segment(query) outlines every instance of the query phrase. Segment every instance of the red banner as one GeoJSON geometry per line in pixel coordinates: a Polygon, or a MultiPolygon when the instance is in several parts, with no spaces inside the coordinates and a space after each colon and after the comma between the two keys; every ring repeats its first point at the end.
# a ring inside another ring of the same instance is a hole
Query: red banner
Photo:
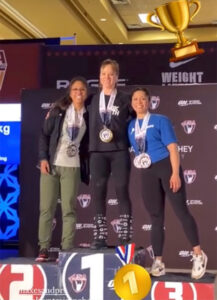
{"type": "Polygon", "coordinates": [[[38,88],[40,83],[40,44],[6,44],[0,46],[0,102],[6,102],[11,103],[16,102],[20,102],[21,89],[26,88],[38,88]]]}

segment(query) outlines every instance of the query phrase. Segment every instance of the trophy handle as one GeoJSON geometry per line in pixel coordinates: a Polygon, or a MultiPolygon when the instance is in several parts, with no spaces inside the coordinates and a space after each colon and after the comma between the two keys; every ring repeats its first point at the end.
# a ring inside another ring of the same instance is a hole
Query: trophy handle
{"type": "Polygon", "coordinates": [[[158,16],[154,13],[149,13],[147,16],[147,23],[148,23],[153,26],[161,29],[162,31],[166,29],[161,25],[159,25],[159,24],[152,21],[152,17],[155,16],[156,17],[158,16]]]}
{"type": "Polygon", "coordinates": [[[194,3],[196,6],[195,10],[190,18],[190,21],[192,21],[192,20],[199,11],[201,7],[201,4],[199,0],[190,0],[189,3],[189,7],[191,7],[194,3]]]}

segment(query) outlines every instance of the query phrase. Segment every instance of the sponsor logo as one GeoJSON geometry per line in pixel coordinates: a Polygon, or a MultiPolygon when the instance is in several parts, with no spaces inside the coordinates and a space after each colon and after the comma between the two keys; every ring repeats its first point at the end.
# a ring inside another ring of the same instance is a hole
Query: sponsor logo
{"type": "Polygon", "coordinates": [[[150,103],[150,109],[153,110],[157,109],[159,107],[160,103],[160,97],[158,96],[151,96],[150,103]]]}
{"type": "Polygon", "coordinates": [[[191,84],[202,83],[203,79],[203,76],[204,72],[163,72],[161,73],[162,81],[162,85],[178,85],[191,84]]]}
{"type": "Polygon", "coordinates": [[[121,229],[120,224],[120,219],[115,219],[111,221],[111,224],[113,229],[115,233],[119,233],[120,229],[121,229]]]}
{"type": "Polygon", "coordinates": [[[186,120],[181,123],[181,124],[186,134],[192,134],[194,131],[196,127],[196,121],[194,120],[186,120]]]}
{"type": "Polygon", "coordinates": [[[187,205],[203,205],[203,201],[201,200],[186,200],[187,205]]]}
{"type": "Polygon", "coordinates": [[[0,128],[0,133],[2,133],[4,135],[10,135],[10,126],[8,125],[3,125],[5,126],[1,125],[0,128]]]}
{"type": "Polygon", "coordinates": [[[118,199],[109,199],[108,201],[108,205],[115,206],[113,205],[118,205],[118,199]]]}
{"type": "Polygon", "coordinates": [[[29,300],[43,299],[45,294],[47,290],[47,281],[46,276],[42,267],[38,265],[22,264],[14,264],[8,265],[0,265],[0,282],[5,283],[0,285],[0,298],[3,299],[31,299],[29,300]]]}
{"type": "Polygon", "coordinates": [[[109,290],[114,290],[114,280],[112,279],[113,280],[109,280],[107,286],[109,290]]]}
{"type": "Polygon", "coordinates": [[[77,230],[86,229],[91,229],[95,228],[95,225],[92,223],[78,223],[77,222],[76,227],[77,230]]]}
{"type": "Polygon", "coordinates": [[[196,170],[184,170],[184,177],[185,181],[187,184],[191,184],[195,181],[197,173],[196,174],[196,170]]]}
{"type": "Polygon", "coordinates": [[[84,248],[90,248],[90,243],[81,243],[80,242],[79,247],[84,248]]]}
{"type": "Polygon", "coordinates": [[[197,298],[197,292],[195,287],[193,283],[183,282],[165,282],[155,281],[152,287],[151,294],[151,298],[152,300],[173,299],[187,299],[196,300],[197,298]]]}
{"type": "Polygon", "coordinates": [[[181,153],[191,153],[193,149],[193,145],[179,145],[178,147],[178,151],[181,153]]]}
{"type": "Polygon", "coordinates": [[[54,253],[59,252],[61,251],[60,247],[50,247],[49,250],[50,253],[54,253]]]}
{"type": "Polygon", "coordinates": [[[152,225],[150,224],[144,224],[143,226],[142,224],[142,229],[145,231],[150,231],[152,229],[152,225]]]}
{"type": "Polygon", "coordinates": [[[91,195],[89,194],[82,194],[77,197],[77,198],[81,207],[83,208],[87,208],[90,204],[91,200],[91,195]]]}
{"type": "Polygon", "coordinates": [[[51,108],[53,104],[54,103],[42,103],[41,106],[41,108],[47,110],[47,109],[51,109],[51,108]]]}
{"type": "Polygon", "coordinates": [[[86,274],[75,274],[71,275],[68,279],[70,281],[71,285],[72,288],[75,293],[80,293],[85,289],[87,281],[87,277],[86,274]]]}
{"type": "Polygon", "coordinates": [[[8,158],[6,157],[0,156],[0,161],[2,161],[7,162],[8,158]]]}
{"type": "Polygon", "coordinates": [[[199,100],[179,100],[178,102],[178,106],[182,106],[182,107],[186,106],[195,105],[202,105],[202,102],[199,100]]]}
{"type": "Polygon", "coordinates": [[[197,58],[195,57],[193,58],[192,58],[185,60],[177,62],[170,62],[169,64],[170,68],[175,68],[187,63],[197,58]]]}
{"type": "MultiPolygon", "coordinates": [[[[57,89],[66,88],[69,86],[70,81],[68,80],[57,80],[56,83],[56,87],[57,89]]],[[[91,79],[87,80],[88,85],[91,87],[99,87],[99,79],[91,79]]],[[[126,84],[128,81],[128,79],[123,78],[119,78],[118,81],[117,86],[126,86],[126,84]]]]}
{"type": "Polygon", "coordinates": [[[2,88],[3,84],[7,68],[7,62],[4,50],[0,50],[0,91],[2,88]]]}
{"type": "Polygon", "coordinates": [[[187,250],[180,250],[179,252],[179,256],[182,257],[188,257],[192,256],[192,253],[194,252],[187,250]]]}

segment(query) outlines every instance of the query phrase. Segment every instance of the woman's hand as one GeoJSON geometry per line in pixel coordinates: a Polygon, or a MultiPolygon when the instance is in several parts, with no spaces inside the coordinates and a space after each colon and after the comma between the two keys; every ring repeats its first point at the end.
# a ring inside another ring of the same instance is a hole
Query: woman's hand
{"type": "Polygon", "coordinates": [[[50,169],[49,162],[46,160],[42,160],[40,163],[40,170],[42,174],[49,174],[50,173],[50,169]]]}
{"type": "Polygon", "coordinates": [[[179,190],[181,186],[181,182],[180,177],[178,174],[172,174],[172,176],[170,178],[170,190],[171,188],[174,193],[178,191],[179,190]]]}
{"type": "Polygon", "coordinates": [[[177,145],[176,143],[172,143],[167,146],[167,147],[169,151],[170,155],[170,159],[172,170],[172,174],[170,178],[170,187],[174,193],[178,191],[181,186],[181,182],[179,174],[180,162],[180,160],[177,145]]]}

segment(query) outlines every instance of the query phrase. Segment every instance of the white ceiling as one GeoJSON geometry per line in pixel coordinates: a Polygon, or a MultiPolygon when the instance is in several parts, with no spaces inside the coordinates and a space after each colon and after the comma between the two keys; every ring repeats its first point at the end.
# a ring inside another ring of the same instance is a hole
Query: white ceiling
{"type": "MultiPolygon", "coordinates": [[[[144,13],[153,12],[156,7],[171,1],[163,0],[0,0],[0,39],[24,39],[58,37],[73,37],[76,33],[76,39],[69,40],[63,43],[90,44],[115,44],[122,43],[126,44],[141,43],[160,43],[175,42],[176,38],[175,34],[155,28],[147,24],[144,24],[139,20],[138,13],[144,13]],[[102,22],[101,19],[105,17],[106,21],[102,22]]],[[[189,39],[195,38],[199,41],[217,41],[217,0],[200,0],[201,8],[199,12],[184,32],[185,36],[189,39]]],[[[191,5],[191,14],[194,9],[194,4],[191,5]]]]}

